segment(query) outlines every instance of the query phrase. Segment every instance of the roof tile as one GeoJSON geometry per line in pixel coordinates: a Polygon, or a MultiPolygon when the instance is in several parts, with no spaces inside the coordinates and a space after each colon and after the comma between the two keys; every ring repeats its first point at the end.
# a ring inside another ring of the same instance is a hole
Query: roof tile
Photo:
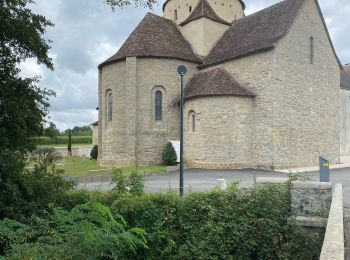
{"type": "Polygon", "coordinates": [[[198,73],[194,75],[188,83],[185,89],[185,98],[191,98],[200,96],[217,95],[227,95],[250,96],[255,96],[255,94],[249,90],[242,86],[234,79],[232,75],[228,73],[224,68],[220,68],[210,70],[198,73]]]}
{"type": "Polygon", "coordinates": [[[196,62],[200,63],[201,62],[200,58],[195,55],[187,41],[183,37],[179,30],[177,29],[177,25],[172,21],[148,12],[143,20],[139,24],[121,47],[117,53],[99,65],[99,68],[107,64],[115,62],[132,56],[141,57],[162,57],[177,58],[196,62]]]}
{"type": "Polygon", "coordinates": [[[231,24],[218,16],[214,10],[210,5],[207,0],[200,0],[197,4],[194,9],[190,14],[184,21],[180,23],[180,26],[183,26],[190,22],[204,17],[213,21],[228,25],[230,26],[231,24]]]}

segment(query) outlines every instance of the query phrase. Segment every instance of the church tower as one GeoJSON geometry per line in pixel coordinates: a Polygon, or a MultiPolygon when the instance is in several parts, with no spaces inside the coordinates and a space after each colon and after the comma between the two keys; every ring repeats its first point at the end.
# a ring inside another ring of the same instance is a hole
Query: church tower
{"type": "Polygon", "coordinates": [[[186,39],[191,45],[196,54],[203,57],[209,54],[210,51],[216,43],[230,26],[232,22],[243,17],[245,6],[242,0],[167,0],[163,6],[164,17],[173,21],[178,25],[181,32],[186,39]]]}

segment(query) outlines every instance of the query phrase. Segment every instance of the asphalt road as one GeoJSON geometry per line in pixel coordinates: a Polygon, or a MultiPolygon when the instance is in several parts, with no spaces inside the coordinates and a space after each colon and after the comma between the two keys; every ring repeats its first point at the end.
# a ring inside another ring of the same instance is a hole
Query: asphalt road
{"type": "MultiPolygon", "coordinates": [[[[249,169],[237,170],[215,170],[193,169],[187,169],[184,174],[185,192],[207,191],[216,187],[218,179],[224,179],[228,182],[239,182],[240,187],[250,187],[254,185],[254,178],[259,177],[287,177],[286,173],[249,169]]],[[[167,191],[168,189],[178,190],[179,186],[179,172],[178,171],[160,175],[144,176],[145,184],[145,192],[150,193],[167,191]]],[[[350,168],[345,168],[343,169],[339,169],[331,170],[330,177],[330,181],[334,183],[339,183],[343,184],[343,189],[344,205],[346,208],[350,208],[350,168]]],[[[80,183],[78,187],[93,190],[110,190],[113,186],[108,182],[90,182],[88,183],[80,183]]],[[[319,176],[318,172],[304,173],[312,180],[317,181],[319,180],[319,176]]]]}

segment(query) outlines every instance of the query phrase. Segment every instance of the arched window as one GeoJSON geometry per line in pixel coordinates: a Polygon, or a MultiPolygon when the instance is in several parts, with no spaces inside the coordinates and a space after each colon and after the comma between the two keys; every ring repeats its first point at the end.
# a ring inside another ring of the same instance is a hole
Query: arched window
{"type": "Polygon", "coordinates": [[[178,19],[177,10],[174,10],[174,20],[176,21],[178,19]]]}
{"type": "Polygon", "coordinates": [[[189,6],[189,14],[192,10],[192,6],[189,6]]]}
{"type": "Polygon", "coordinates": [[[312,37],[310,37],[309,44],[309,50],[310,54],[309,52],[310,57],[309,58],[309,62],[310,64],[314,64],[314,38],[312,37]]]}
{"type": "Polygon", "coordinates": [[[191,132],[195,132],[196,130],[196,113],[194,111],[190,111],[189,113],[188,120],[188,131],[191,132]]]}
{"type": "Polygon", "coordinates": [[[111,92],[108,92],[107,97],[107,119],[108,121],[112,121],[113,113],[113,96],[111,92]]]}
{"type": "Polygon", "coordinates": [[[162,92],[159,90],[158,89],[155,93],[155,120],[157,121],[161,121],[162,119],[162,92]]]}

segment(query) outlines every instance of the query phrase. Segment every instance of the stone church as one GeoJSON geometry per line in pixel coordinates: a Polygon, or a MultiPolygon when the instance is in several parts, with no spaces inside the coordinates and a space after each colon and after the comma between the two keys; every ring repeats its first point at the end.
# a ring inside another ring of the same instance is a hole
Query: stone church
{"type": "Polygon", "coordinates": [[[325,157],[332,163],[338,163],[341,155],[350,153],[349,115],[350,73],[340,62],[333,45],[317,0],[286,0],[247,16],[244,12],[246,6],[242,0],[167,0],[163,6],[163,17],[151,13],[147,14],[117,52],[99,66],[98,94],[99,98],[99,122],[98,126],[99,162],[103,165],[126,166],[143,165],[160,163],[162,149],[169,140],[179,140],[179,92],[180,80],[176,69],[182,63],[188,70],[184,78],[185,84],[185,161],[190,167],[209,168],[232,168],[245,167],[273,169],[297,166],[317,166],[319,154],[325,157]]]}

